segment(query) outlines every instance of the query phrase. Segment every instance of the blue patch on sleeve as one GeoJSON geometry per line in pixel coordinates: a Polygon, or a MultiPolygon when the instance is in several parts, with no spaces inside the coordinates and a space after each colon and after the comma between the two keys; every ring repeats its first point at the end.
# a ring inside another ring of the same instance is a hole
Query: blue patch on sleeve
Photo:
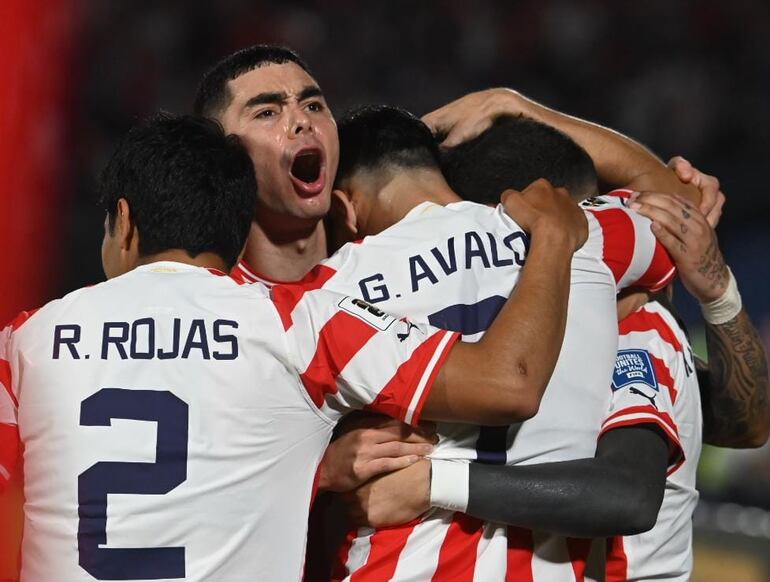
{"type": "Polygon", "coordinates": [[[657,391],[659,390],[657,381],[649,354],[646,350],[619,350],[616,359],[612,381],[613,392],[631,384],[640,383],[647,385],[657,391]]]}

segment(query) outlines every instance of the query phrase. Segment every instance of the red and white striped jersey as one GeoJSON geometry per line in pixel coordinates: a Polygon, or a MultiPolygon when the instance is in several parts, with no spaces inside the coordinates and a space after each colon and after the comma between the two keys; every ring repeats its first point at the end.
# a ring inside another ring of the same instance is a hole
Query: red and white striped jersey
{"type": "Polygon", "coordinates": [[[651,302],[620,322],[619,350],[612,382],[612,403],[602,429],[603,433],[617,427],[650,423],[657,424],[670,440],[671,456],[663,502],[655,526],[643,534],[608,540],[607,582],[631,580],[650,580],[689,581],[692,567],[692,514],[698,499],[696,472],[702,443],[702,419],[699,390],[692,352],[687,336],[672,314],[659,302],[651,302]]]}
{"type": "MultiPolygon", "coordinates": [[[[307,293],[291,312],[292,326],[281,315],[299,295],[288,289],[246,286],[202,268],[170,262],[144,265],[119,278],[69,294],[5,329],[0,344],[0,417],[7,431],[17,427],[23,450],[26,498],[21,581],[85,582],[91,580],[185,580],[189,581],[300,580],[315,471],[338,418],[348,410],[366,408],[416,422],[435,373],[457,334],[391,318],[361,301],[322,290],[307,293]]],[[[0,461],[7,470],[13,463],[7,450],[0,461]]]]}
{"type": "MultiPolygon", "coordinates": [[[[658,287],[666,284],[672,276],[672,264],[649,231],[649,221],[625,208],[623,193],[588,201],[589,240],[574,256],[566,338],[556,369],[536,417],[515,427],[478,427],[443,423],[438,426],[440,441],[432,455],[438,458],[477,460],[495,463],[535,463],[593,456],[601,423],[611,400],[607,388],[617,348],[616,288],[637,284],[658,287]]],[[[529,238],[503,210],[466,202],[441,206],[426,202],[413,209],[404,219],[379,234],[348,245],[307,275],[303,286],[355,293],[382,309],[462,333],[465,341],[479,340],[514,287],[526,257],[529,238]]],[[[574,579],[574,571],[589,546],[540,533],[508,536],[505,527],[438,510],[416,524],[375,532],[365,529],[352,533],[349,551],[343,550],[337,579],[368,580],[504,580],[507,574],[518,580],[519,569],[544,575],[564,573],[564,579],[574,579]]]]}

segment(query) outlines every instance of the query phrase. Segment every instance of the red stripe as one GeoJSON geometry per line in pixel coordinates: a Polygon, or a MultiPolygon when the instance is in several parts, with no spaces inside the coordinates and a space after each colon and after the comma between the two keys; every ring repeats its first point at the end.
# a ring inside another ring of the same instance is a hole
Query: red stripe
{"type": "Polygon", "coordinates": [[[532,570],[532,565],[533,549],[534,545],[531,530],[510,526],[507,531],[508,544],[507,555],[507,566],[505,582],[534,582],[534,578],[532,570]]]}
{"type": "Polygon", "coordinates": [[[439,357],[432,370],[421,395],[414,408],[411,424],[416,425],[421,419],[423,409],[438,374],[446,361],[453,346],[461,337],[459,333],[453,332],[451,337],[445,346],[443,352],[439,357]]]}
{"type": "MultiPolygon", "coordinates": [[[[11,472],[16,466],[20,445],[20,440],[17,425],[0,424],[0,464],[6,471],[11,472]]],[[[0,491],[2,491],[7,481],[4,476],[0,473],[0,491]]]]}
{"type": "Polygon", "coordinates": [[[626,273],[632,262],[636,235],[633,222],[624,209],[615,208],[599,211],[588,209],[586,210],[594,215],[598,221],[603,234],[603,261],[611,269],[617,285],[626,273]]]}
{"type": "Polygon", "coordinates": [[[674,264],[669,254],[659,241],[655,240],[655,245],[652,259],[645,273],[632,285],[644,288],[648,288],[654,292],[658,291],[672,281],[676,273],[674,264]]]}
{"type": "Polygon", "coordinates": [[[607,546],[606,557],[606,582],[625,582],[628,578],[628,561],[624,549],[622,536],[617,536],[612,538],[608,538],[606,542],[607,546]]]}
{"type": "Polygon", "coordinates": [[[272,298],[281,318],[285,330],[289,329],[293,323],[291,315],[296,306],[307,292],[321,288],[336,272],[336,270],[324,265],[318,265],[313,269],[299,282],[295,284],[283,284],[277,285],[272,288],[272,298]]]}
{"type": "Polygon", "coordinates": [[[675,383],[673,379],[666,363],[661,359],[650,353],[650,357],[653,365],[658,382],[666,386],[669,392],[672,404],[676,402],[677,395],[678,393],[675,387],[675,383]]]}
{"type": "Polygon", "coordinates": [[[637,413],[652,414],[660,419],[676,434],[678,434],[677,426],[668,413],[657,410],[650,403],[645,405],[633,406],[625,408],[613,414],[604,420],[604,426],[618,417],[637,413]]]}
{"type": "Polygon", "coordinates": [[[484,521],[461,513],[455,513],[448,529],[440,550],[437,568],[431,580],[433,582],[473,582],[477,553],[477,547],[483,533],[484,521]]]}
{"type": "Polygon", "coordinates": [[[355,528],[348,532],[343,543],[339,549],[333,566],[331,582],[341,582],[348,576],[347,564],[351,547],[356,537],[359,529],[355,528]]]}
{"type": "Polygon", "coordinates": [[[592,539],[567,538],[566,543],[572,566],[575,577],[575,582],[585,582],[585,576],[586,564],[591,549],[592,539]]]}
{"type": "Polygon", "coordinates": [[[12,385],[12,378],[10,364],[7,360],[0,359],[0,382],[3,386],[17,408],[18,408],[18,402],[13,392],[12,385]]]}
{"type": "Polygon", "coordinates": [[[374,327],[346,312],[339,311],[323,327],[320,332],[315,354],[313,358],[305,371],[300,377],[313,402],[320,408],[324,404],[325,394],[333,394],[337,392],[336,380],[340,372],[371,338],[378,331],[374,327]]]}
{"type": "MultiPolygon", "coordinates": [[[[450,332],[437,332],[416,348],[408,360],[400,365],[396,373],[379,393],[372,403],[365,407],[366,411],[378,412],[404,421],[410,404],[420,380],[443,338],[450,332]]],[[[431,371],[411,420],[411,424],[417,424],[423,407],[439,369],[449,353],[449,349],[460,335],[455,333],[455,338],[450,340],[431,371]]]]}
{"type": "Polygon", "coordinates": [[[624,335],[634,332],[638,332],[653,331],[676,351],[681,354],[683,349],[673,330],[660,314],[643,309],[640,309],[622,320],[619,324],[619,334],[624,335]]]}
{"type": "Polygon", "coordinates": [[[39,309],[38,308],[27,311],[23,311],[16,316],[9,324],[12,329],[12,331],[16,331],[24,325],[39,309]]]}
{"type": "Polygon", "coordinates": [[[359,582],[363,580],[369,582],[390,580],[396,569],[399,557],[415,526],[409,527],[384,528],[375,532],[370,538],[370,551],[366,564],[354,572],[350,578],[350,582],[359,582]]]}

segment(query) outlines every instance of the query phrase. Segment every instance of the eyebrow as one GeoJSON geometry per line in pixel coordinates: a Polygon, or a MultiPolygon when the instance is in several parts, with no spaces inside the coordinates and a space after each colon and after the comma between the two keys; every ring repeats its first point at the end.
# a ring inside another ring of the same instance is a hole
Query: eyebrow
{"type": "MultiPolygon", "coordinates": [[[[263,104],[284,104],[288,99],[288,94],[285,92],[264,92],[256,95],[247,100],[243,108],[247,109],[263,104]]],[[[302,101],[309,98],[323,96],[321,89],[315,85],[308,85],[302,89],[298,95],[297,100],[302,101]]]]}

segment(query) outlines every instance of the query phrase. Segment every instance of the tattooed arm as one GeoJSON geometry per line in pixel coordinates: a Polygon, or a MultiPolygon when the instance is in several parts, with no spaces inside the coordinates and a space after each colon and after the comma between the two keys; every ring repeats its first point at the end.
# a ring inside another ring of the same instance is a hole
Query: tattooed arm
{"type": "MultiPolygon", "coordinates": [[[[701,392],[704,423],[704,442],[714,445],[737,448],[762,446],[770,435],[770,384],[767,361],[761,340],[747,313],[742,309],[733,319],[718,325],[706,323],[706,335],[709,363],[698,362],[698,376],[701,392]]],[[[711,302],[725,295],[730,278],[730,272],[719,248],[715,232],[704,216],[688,202],[682,199],[659,194],[642,194],[631,205],[653,220],[652,230],[674,259],[682,281],[690,293],[702,304],[711,302]]]]}
{"type": "Polygon", "coordinates": [[[766,357],[760,338],[744,309],[733,319],[721,325],[706,324],[706,336],[709,364],[697,360],[698,376],[701,391],[704,420],[704,442],[713,445],[736,448],[762,447],[770,435],[770,407],[768,369],[766,357]]]}

